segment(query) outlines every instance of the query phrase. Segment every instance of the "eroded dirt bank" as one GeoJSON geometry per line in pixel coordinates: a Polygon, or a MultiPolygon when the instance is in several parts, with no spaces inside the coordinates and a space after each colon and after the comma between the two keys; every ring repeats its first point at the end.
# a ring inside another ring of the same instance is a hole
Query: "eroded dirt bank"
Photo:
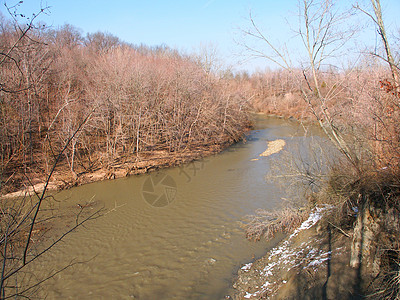
{"type": "MultiPolygon", "coordinates": [[[[227,142],[222,144],[209,145],[181,152],[156,151],[142,152],[137,156],[122,156],[114,161],[110,167],[104,167],[98,166],[88,170],[82,170],[74,176],[69,170],[67,165],[59,165],[50,180],[47,190],[60,190],[93,182],[124,177],[132,175],[143,174],[154,170],[177,166],[198,159],[218,153],[222,151],[232,144],[227,142]]],[[[46,177],[44,173],[36,173],[38,172],[27,175],[32,179],[25,182],[24,187],[12,192],[7,193],[2,197],[11,198],[41,192],[45,186],[46,177]]]]}
{"type": "Polygon", "coordinates": [[[322,218],[323,210],[317,208],[301,226],[279,244],[260,259],[242,266],[233,285],[236,291],[232,298],[237,299],[357,299],[359,296],[357,292],[360,286],[356,270],[350,267],[351,238],[340,232],[322,218]]]}

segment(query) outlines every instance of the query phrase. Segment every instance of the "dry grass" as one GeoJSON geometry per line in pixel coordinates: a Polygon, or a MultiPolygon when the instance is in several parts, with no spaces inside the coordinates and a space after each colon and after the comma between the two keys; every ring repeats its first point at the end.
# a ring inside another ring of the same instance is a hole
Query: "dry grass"
{"type": "Polygon", "coordinates": [[[246,234],[246,238],[250,240],[257,241],[261,239],[262,237],[268,240],[273,238],[277,233],[288,233],[293,231],[300,226],[300,225],[307,217],[310,212],[305,209],[299,209],[287,207],[283,209],[275,211],[268,211],[260,209],[256,211],[256,215],[247,216],[247,217],[243,226],[245,229],[246,234]]]}
{"type": "Polygon", "coordinates": [[[370,287],[371,293],[366,297],[369,299],[377,299],[382,300],[387,299],[400,300],[400,262],[398,257],[398,253],[396,254],[397,258],[391,261],[390,266],[386,266],[386,268],[382,268],[382,270],[378,277],[373,281],[370,287]]]}

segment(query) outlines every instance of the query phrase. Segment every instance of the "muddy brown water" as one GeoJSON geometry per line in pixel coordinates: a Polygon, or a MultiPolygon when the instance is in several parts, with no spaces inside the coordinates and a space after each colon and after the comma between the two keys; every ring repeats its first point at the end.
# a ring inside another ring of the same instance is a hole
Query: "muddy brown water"
{"type": "Polygon", "coordinates": [[[298,123],[286,120],[256,115],[256,129],[248,134],[246,143],[240,142],[221,153],[183,166],[167,169],[160,172],[89,184],[61,192],[55,196],[60,201],[62,208],[72,213],[78,212],[77,203],[85,203],[92,200],[106,208],[106,214],[69,235],[63,242],[52,249],[35,267],[40,272],[47,273],[61,268],[71,263],[81,262],[58,274],[44,284],[42,292],[50,299],[222,299],[231,293],[231,285],[238,268],[243,264],[263,255],[268,249],[274,247],[276,242],[248,242],[239,224],[245,215],[252,214],[257,208],[272,209],[280,207],[284,193],[275,184],[264,180],[272,161],[279,163],[280,153],[267,157],[258,157],[266,148],[268,140],[284,139],[289,150],[291,145],[307,144],[310,138],[304,136],[304,131],[298,123]]]}

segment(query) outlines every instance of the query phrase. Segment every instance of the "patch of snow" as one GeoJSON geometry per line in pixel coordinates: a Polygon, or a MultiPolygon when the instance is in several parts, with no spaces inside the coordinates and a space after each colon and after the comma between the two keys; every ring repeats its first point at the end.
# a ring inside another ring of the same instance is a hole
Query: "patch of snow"
{"type": "Polygon", "coordinates": [[[248,299],[252,297],[253,296],[257,296],[257,294],[261,291],[258,291],[252,294],[247,292],[246,291],[246,295],[245,293],[244,298],[247,298],[248,299]]]}
{"type": "Polygon", "coordinates": [[[250,263],[246,264],[242,267],[240,268],[245,271],[249,271],[253,263],[250,263]]]}
{"type": "MultiPolygon", "coordinates": [[[[322,253],[322,250],[314,249],[311,245],[313,241],[303,242],[299,247],[291,248],[291,239],[296,236],[297,236],[300,231],[308,229],[315,225],[322,217],[324,210],[331,208],[330,206],[325,206],[323,207],[318,207],[313,211],[310,214],[307,220],[302,223],[293,233],[293,234],[278,247],[272,249],[268,258],[269,262],[260,273],[260,275],[265,276],[265,280],[272,277],[274,273],[283,272],[288,272],[293,268],[298,267],[305,263],[308,263],[307,267],[314,267],[328,260],[331,254],[331,252],[322,253]]],[[[246,292],[244,298],[248,299],[262,292],[272,292],[274,289],[270,287],[278,283],[275,282],[265,281],[263,285],[253,294],[246,292]]],[[[251,270],[252,262],[244,265],[241,269],[247,271],[251,270]]],[[[288,283],[284,280],[279,283],[288,283]]]]}
{"type": "Polygon", "coordinates": [[[327,206],[320,207],[316,207],[314,211],[310,213],[309,218],[301,224],[299,228],[297,228],[289,238],[288,240],[289,240],[297,235],[300,231],[308,229],[315,225],[322,217],[322,212],[327,209],[332,207],[325,205],[327,206]]]}
{"type": "Polygon", "coordinates": [[[315,256],[313,261],[312,261],[308,264],[306,268],[313,267],[317,266],[330,259],[330,255],[333,253],[330,251],[328,251],[328,252],[320,254],[319,256],[315,256]]]}
{"type": "Polygon", "coordinates": [[[321,264],[329,259],[329,257],[325,257],[327,258],[322,258],[315,260],[314,260],[308,264],[306,268],[308,268],[317,266],[321,264]]]}
{"type": "Polygon", "coordinates": [[[263,285],[262,287],[265,288],[267,288],[270,284],[267,280],[263,285]]]}
{"type": "Polygon", "coordinates": [[[244,295],[244,298],[248,299],[253,296],[254,296],[254,295],[247,292],[246,291],[246,295],[244,295]]]}

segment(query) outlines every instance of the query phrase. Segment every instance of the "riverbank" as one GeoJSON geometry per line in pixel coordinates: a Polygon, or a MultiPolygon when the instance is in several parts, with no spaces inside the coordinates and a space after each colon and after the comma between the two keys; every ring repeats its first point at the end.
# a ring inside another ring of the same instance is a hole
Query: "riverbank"
{"type": "Polygon", "coordinates": [[[308,219],[297,229],[277,246],[260,259],[242,266],[233,285],[236,292],[232,299],[352,299],[357,298],[358,279],[356,270],[350,267],[351,239],[347,233],[338,230],[330,224],[323,216],[325,208],[316,208],[310,215],[308,219]]]}
{"type": "MultiPolygon", "coordinates": [[[[95,167],[89,170],[82,170],[74,176],[68,169],[68,165],[62,165],[58,166],[50,179],[47,190],[61,190],[94,182],[113,179],[142,174],[164,168],[174,167],[183,164],[218,153],[229,147],[233,143],[228,141],[224,143],[207,145],[180,152],[170,152],[163,150],[142,152],[136,156],[122,156],[117,159],[108,167],[95,167]]],[[[5,198],[13,198],[42,192],[46,184],[46,179],[45,174],[33,173],[26,176],[34,179],[25,182],[24,187],[1,196],[5,198]]]]}
{"type": "MultiPolygon", "coordinates": [[[[65,243],[51,251],[37,271],[39,276],[49,269],[57,270],[72,259],[88,262],[67,270],[43,286],[48,298],[125,298],[134,297],[138,299],[222,299],[228,293],[235,269],[239,262],[245,262],[254,255],[257,259],[265,253],[265,248],[275,246],[277,241],[270,242],[249,243],[244,237],[239,222],[242,217],[261,207],[270,210],[279,209],[281,194],[274,184],[265,183],[264,177],[271,159],[278,159],[279,154],[267,158],[258,156],[265,151],[270,140],[286,140],[288,150],[292,142],[289,137],[299,131],[299,124],[279,119],[272,119],[262,116],[255,116],[255,130],[246,135],[247,143],[239,142],[218,154],[178,167],[165,168],[161,172],[174,180],[177,192],[174,200],[164,207],[153,207],[144,197],[143,188],[148,179],[155,179],[155,174],[128,177],[120,180],[107,180],[70,189],[55,194],[56,214],[67,213],[73,223],[80,210],[78,204],[85,206],[90,201],[105,209],[105,214],[71,235],[65,243]],[[270,201],[265,202],[265,195],[269,195],[270,201]],[[251,158],[260,158],[255,163],[251,158]],[[95,253],[97,258],[90,260],[95,253]]],[[[312,138],[300,136],[299,140],[306,142],[312,138]]],[[[86,212],[94,211],[97,206],[87,208],[86,212]]],[[[155,189],[155,193],[163,193],[162,189],[155,189]]],[[[61,221],[60,227],[68,221],[61,221]]]]}

